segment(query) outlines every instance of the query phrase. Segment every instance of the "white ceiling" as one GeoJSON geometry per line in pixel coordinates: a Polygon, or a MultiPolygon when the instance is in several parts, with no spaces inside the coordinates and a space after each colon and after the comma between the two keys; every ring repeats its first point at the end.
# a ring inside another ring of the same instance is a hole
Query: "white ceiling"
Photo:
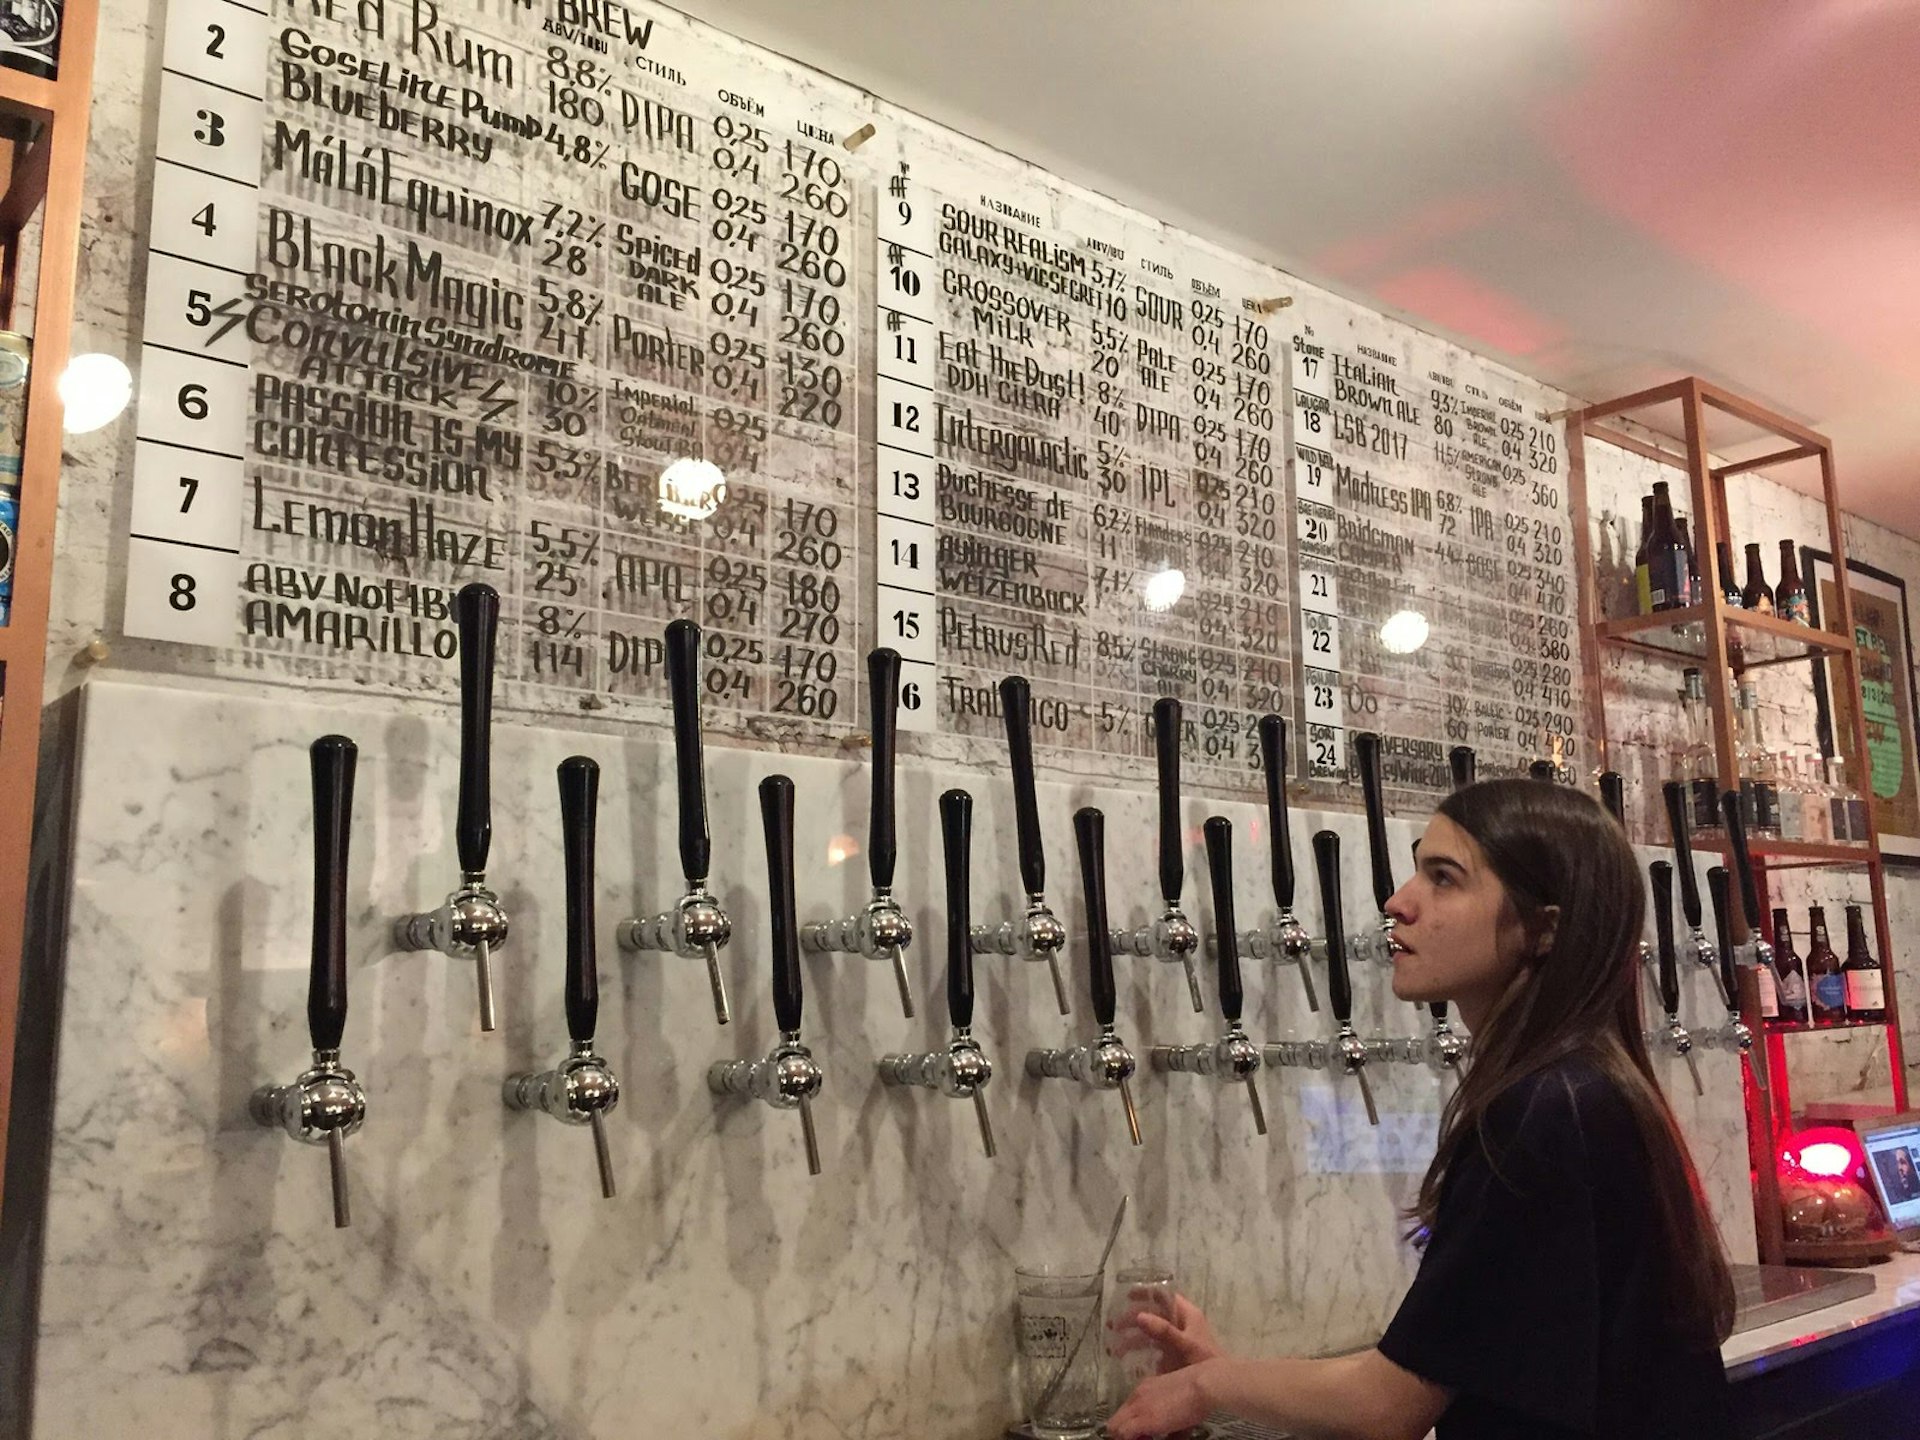
{"type": "Polygon", "coordinates": [[[1920,536],[1920,0],[1186,0],[676,0],[684,10],[1180,225],[1442,333],[1592,401],[1697,372],[1833,436],[1846,508],[1920,536]]]}

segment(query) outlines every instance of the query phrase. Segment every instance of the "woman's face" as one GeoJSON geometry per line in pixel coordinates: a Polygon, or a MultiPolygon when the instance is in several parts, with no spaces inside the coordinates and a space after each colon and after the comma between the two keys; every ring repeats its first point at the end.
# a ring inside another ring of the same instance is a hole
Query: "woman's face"
{"type": "Polygon", "coordinates": [[[1903,1179],[1911,1179],[1915,1173],[1913,1164],[1909,1152],[1905,1149],[1896,1152],[1896,1169],[1901,1175],[1903,1179]]]}
{"type": "Polygon", "coordinates": [[[1435,814],[1416,847],[1416,871],[1389,900],[1386,910],[1396,920],[1393,992],[1400,999],[1417,1002],[1450,1001],[1459,1004],[1469,1027],[1486,1014],[1512,981],[1529,951],[1542,948],[1531,936],[1475,841],[1449,818],[1435,814]]]}

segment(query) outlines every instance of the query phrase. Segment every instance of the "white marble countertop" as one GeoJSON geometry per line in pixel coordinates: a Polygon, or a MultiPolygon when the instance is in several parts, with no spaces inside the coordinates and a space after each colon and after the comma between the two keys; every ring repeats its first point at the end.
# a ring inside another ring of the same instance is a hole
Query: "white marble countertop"
{"type": "Polygon", "coordinates": [[[1793,1352],[1825,1341],[1843,1340],[1846,1334],[1920,1305],[1920,1254],[1901,1252],[1883,1264],[1869,1267],[1876,1286],[1873,1293],[1733,1336],[1722,1347],[1723,1360],[1732,1378],[1767,1370],[1797,1358],[1793,1352]]]}

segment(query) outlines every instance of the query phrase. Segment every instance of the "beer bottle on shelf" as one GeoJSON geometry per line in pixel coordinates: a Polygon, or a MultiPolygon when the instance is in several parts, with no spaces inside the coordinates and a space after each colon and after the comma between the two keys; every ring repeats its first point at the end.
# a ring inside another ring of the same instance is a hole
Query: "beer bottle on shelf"
{"type": "Polygon", "coordinates": [[[1830,797],[1830,814],[1835,842],[1863,845],[1868,841],[1868,819],[1865,799],[1851,784],[1848,774],[1848,763],[1844,757],[1834,756],[1826,761],[1830,797]]]}
{"type": "MultiPolygon", "coordinates": [[[[1731,542],[1723,539],[1717,543],[1717,581],[1724,604],[1730,609],[1745,608],[1741,590],[1736,580],[1731,542]]],[[[1738,630],[1730,627],[1727,639],[1729,664],[1736,673],[1744,668],[1744,646],[1738,630]]]]}
{"type": "Polygon", "coordinates": [[[1758,613],[1770,615],[1775,612],[1775,591],[1765,582],[1759,543],[1745,545],[1746,569],[1746,582],[1741,594],[1741,603],[1744,608],[1758,613]]]}
{"type": "Polygon", "coordinates": [[[1823,906],[1812,906],[1809,911],[1810,947],[1805,960],[1811,1018],[1815,1025],[1842,1023],[1847,1018],[1846,987],[1840,960],[1830,945],[1823,906]]]}
{"type": "Polygon", "coordinates": [[[1684,672],[1682,705],[1686,735],[1676,776],[1688,786],[1693,830],[1712,831],[1720,828],[1718,772],[1711,730],[1711,716],[1705,695],[1702,674],[1698,668],[1688,667],[1684,672]]]}
{"type": "Polygon", "coordinates": [[[1681,606],[1689,606],[1704,599],[1696,553],[1689,527],[1689,520],[1685,517],[1677,517],[1675,524],[1684,559],[1683,573],[1685,582],[1681,606]]]}
{"type": "Polygon", "coordinates": [[[1718,581],[1724,602],[1728,607],[1741,608],[1744,604],[1741,588],[1736,581],[1731,541],[1722,539],[1717,546],[1717,561],[1718,581]]]}
{"type": "MultiPolygon", "coordinates": [[[[1787,912],[1783,907],[1772,911],[1774,968],[1777,973],[1777,1009],[1780,1020],[1789,1023],[1806,1023],[1809,1019],[1808,981],[1803,962],[1796,952],[1787,912]]],[[[1764,1012],[1764,999],[1773,979],[1762,966],[1760,980],[1764,1012]]]]}
{"type": "Polygon", "coordinates": [[[1800,576],[1793,540],[1781,540],[1780,545],[1781,556],[1780,579],[1775,591],[1775,613],[1782,618],[1801,625],[1810,625],[1810,610],[1807,592],[1800,576]]]}
{"type": "Polygon", "coordinates": [[[1652,521],[1647,544],[1648,581],[1651,610],[1656,612],[1679,608],[1688,603],[1688,573],[1686,551],[1673,513],[1668,482],[1660,481],[1654,484],[1652,521]]]}
{"type": "Polygon", "coordinates": [[[1846,1011],[1850,1021],[1883,1022],[1886,1018],[1884,976],[1881,961],[1869,952],[1866,936],[1862,906],[1849,903],[1845,908],[1848,931],[1848,954],[1843,967],[1843,975],[1846,1011]]]}
{"type": "Polygon", "coordinates": [[[1642,513],[1640,539],[1635,558],[1635,587],[1636,605],[1639,615],[1651,614],[1654,609],[1651,596],[1651,574],[1649,564],[1649,544],[1653,523],[1654,498],[1651,493],[1642,496],[1642,513]]]}
{"type": "Polygon", "coordinates": [[[1739,684],[1736,701],[1740,714],[1737,766],[1741,781],[1743,805],[1752,835],[1759,839],[1780,839],[1777,777],[1774,772],[1773,758],[1766,745],[1755,684],[1749,680],[1739,684]]]}

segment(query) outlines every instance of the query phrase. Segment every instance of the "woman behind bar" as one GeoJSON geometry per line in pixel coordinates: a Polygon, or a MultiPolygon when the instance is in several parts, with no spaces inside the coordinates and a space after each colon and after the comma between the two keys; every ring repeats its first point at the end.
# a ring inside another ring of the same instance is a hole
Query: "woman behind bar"
{"type": "Polygon", "coordinates": [[[1425,1252],[1415,1281],[1376,1348],[1334,1359],[1242,1359],[1225,1353],[1199,1310],[1182,1297],[1171,1320],[1143,1313],[1136,1327],[1162,1354],[1161,1373],[1144,1381],[1107,1424],[1112,1440],[1172,1434],[1221,1410],[1286,1430],[1396,1440],[1500,1437],[1719,1440],[1733,1435],[1719,1346],[1731,1330],[1735,1305],[1728,1263],[1674,1119],[1652,1072],[1641,1027],[1636,956],[1645,908],[1639,866],[1622,832],[1600,806],[1571,788],[1496,779],[1451,793],[1418,842],[1416,871],[1386,907],[1397,922],[1393,993],[1408,1001],[1452,1000],[1473,1035],[1473,1058],[1443,1114],[1437,1151],[1408,1217],[1425,1252]]]}

